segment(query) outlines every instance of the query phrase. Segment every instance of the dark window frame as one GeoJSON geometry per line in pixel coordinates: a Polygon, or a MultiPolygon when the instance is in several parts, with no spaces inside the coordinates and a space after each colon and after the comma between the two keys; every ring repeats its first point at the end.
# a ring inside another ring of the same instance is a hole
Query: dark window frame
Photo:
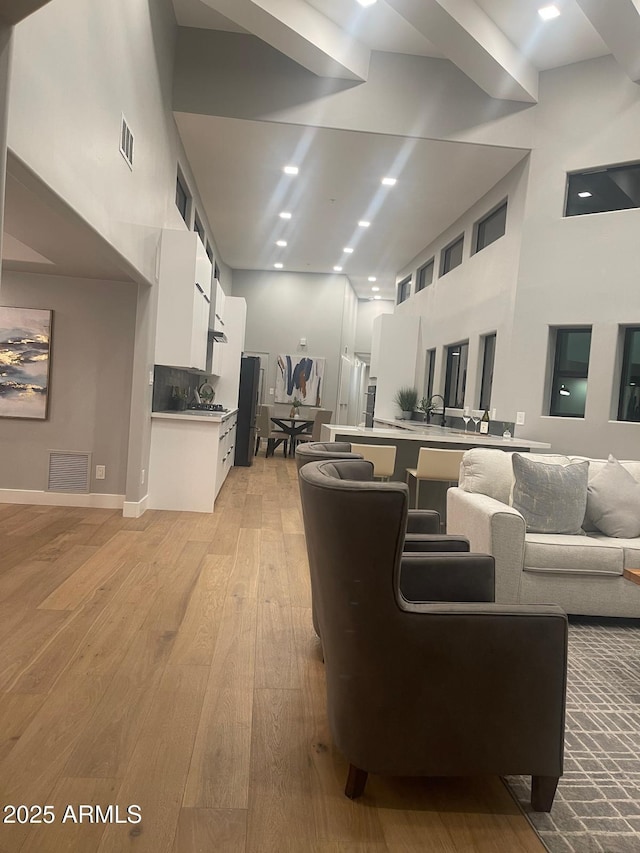
{"type": "Polygon", "coordinates": [[[194,222],[193,229],[198,235],[203,245],[206,248],[207,241],[204,226],[200,217],[196,209],[194,212],[194,222]]]}
{"type": "Polygon", "coordinates": [[[462,264],[464,259],[464,232],[444,247],[441,252],[440,267],[440,277],[445,275],[462,264]],[[459,262],[453,265],[450,265],[451,256],[454,249],[458,247],[460,244],[460,258],[459,262]]]}
{"type": "Polygon", "coordinates": [[[630,362],[634,335],[640,336],[640,326],[629,326],[624,328],[622,369],[620,375],[617,420],[624,422],[640,422],[640,372],[632,373],[633,366],[630,362]],[[626,389],[631,387],[638,389],[625,395],[626,389]]]}
{"type": "Polygon", "coordinates": [[[506,234],[506,229],[508,206],[508,199],[505,199],[493,208],[479,220],[474,224],[473,254],[476,254],[495,242],[506,234]],[[504,213],[503,231],[487,241],[486,236],[487,226],[495,221],[498,216],[504,213]]]}
{"type": "Polygon", "coordinates": [[[397,286],[397,305],[401,304],[409,298],[411,294],[411,276],[407,276],[407,277],[400,281],[397,286]]]}
{"type": "Polygon", "coordinates": [[[417,269],[416,282],[416,293],[421,291],[433,283],[435,270],[435,256],[417,269]],[[425,271],[430,267],[431,269],[431,276],[429,281],[425,281],[425,271]]]}
{"type": "Polygon", "coordinates": [[[565,193],[564,216],[569,217],[631,210],[640,208],[640,161],[633,161],[628,163],[616,164],[569,172],[567,174],[565,193]],[[625,181],[618,180],[625,172],[630,184],[636,183],[631,188],[635,198],[627,193],[623,185],[625,181]],[[590,192],[588,198],[579,198],[578,192],[590,192]]]}
{"type": "Polygon", "coordinates": [[[191,198],[186,181],[178,169],[176,180],[176,199],[175,197],[176,206],[184,222],[188,225],[191,198]]]}
{"type": "Polygon", "coordinates": [[[495,356],[497,341],[497,333],[493,332],[483,336],[483,348],[482,371],[480,391],[479,408],[483,410],[490,410],[491,406],[491,402],[493,379],[495,364],[495,356]],[[492,342],[489,348],[489,342],[492,342]]]}
{"type": "Polygon", "coordinates": [[[455,344],[447,345],[445,349],[445,359],[446,365],[444,398],[447,408],[464,408],[468,363],[469,340],[465,340],[455,344]],[[458,354],[454,353],[457,348],[458,354]],[[457,362],[453,360],[457,358],[457,362]]]}
{"type": "Polygon", "coordinates": [[[435,363],[436,361],[436,348],[432,348],[426,351],[427,359],[426,374],[427,372],[426,390],[425,398],[429,399],[433,396],[434,390],[435,363]]]}
{"type": "MultiPolygon", "coordinates": [[[[581,414],[563,412],[558,410],[558,404],[563,386],[569,381],[579,379],[588,381],[592,332],[592,326],[577,326],[573,327],[555,327],[554,344],[555,347],[549,406],[549,415],[553,417],[578,418],[584,418],[585,414],[584,408],[581,414]],[[570,334],[589,334],[589,351],[585,370],[574,370],[560,367],[563,354],[563,342],[570,334]]],[[[586,394],[585,396],[585,408],[586,406],[586,394]]]]}

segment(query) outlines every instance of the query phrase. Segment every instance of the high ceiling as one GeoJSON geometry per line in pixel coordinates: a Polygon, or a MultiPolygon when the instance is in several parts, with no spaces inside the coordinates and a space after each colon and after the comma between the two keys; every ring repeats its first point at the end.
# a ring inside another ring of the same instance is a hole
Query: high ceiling
{"type": "MultiPolygon", "coordinates": [[[[235,268],[270,269],[280,261],[286,270],[326,273],[341,265],[361,298],[371,298],[370,274],[377,276],[381,296],[393,299],[396,274],[527,154],[525,150],[405,138],[178,112],[175,119],[223,259],[235,268]],[[402,162],[402,184],[388,190],[381,187],[379,180],[402,162]],[[304,152],[304,166],[297,178],[284,177],[281,167],[304,152]],[[293,213],[289,222],[277,218],[282,209],[293,213]],[[357,227],[359,219],[372,222],[369,228],[357,227]],[[276,247],[277,239],[287,240],[287,247],[276,247]],[[342,251],[347,245],[355,250],[351,255],[342,251]]],[[[536,103],[540,71],[612,53],[630,75],[635,74],[633,45],[640,43],[640,11],[636,0],[615,0],[602,15],[598,0],[555,0],[560,16],[544,22],[537,12],[548,0],[376,0],[365,8],[355,0],[172,0],[180,26],[251,33],[317,75],[366,81],[372,50],[448,59],[493,97],[536,103]]]]}

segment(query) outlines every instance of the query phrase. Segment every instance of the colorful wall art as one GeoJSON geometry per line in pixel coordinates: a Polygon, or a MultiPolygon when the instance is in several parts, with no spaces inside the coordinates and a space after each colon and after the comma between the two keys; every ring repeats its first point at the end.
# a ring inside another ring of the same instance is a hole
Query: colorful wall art
{"type": "Polygon", "coordinates": [[[0,306],[0,417],[46,419],[48,411],[52,310],[0,306]]]}
{"type": "Polygon", "coordinates": [[[289,403],[295,398],[299,399],[303,405],[320,407],[325,363],[325,359],[294,355],[278,355],[276,373],[275,403],[289,403]]]}

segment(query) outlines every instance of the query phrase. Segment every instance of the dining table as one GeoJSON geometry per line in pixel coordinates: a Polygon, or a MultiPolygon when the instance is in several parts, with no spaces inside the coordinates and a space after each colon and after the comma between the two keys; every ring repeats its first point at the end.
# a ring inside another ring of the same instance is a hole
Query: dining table
{"type": "Polygon", "coordinates": [[[295,452],[296,439],[303,434],[309,434],[314,423],[314,419],[308,419],[300,417],[287,417],[273,416],[269,419],[285,434],[282,439],[275,439],[271,456],[281,441],[289,441],[288,455],[293,456],[295,452]]]}

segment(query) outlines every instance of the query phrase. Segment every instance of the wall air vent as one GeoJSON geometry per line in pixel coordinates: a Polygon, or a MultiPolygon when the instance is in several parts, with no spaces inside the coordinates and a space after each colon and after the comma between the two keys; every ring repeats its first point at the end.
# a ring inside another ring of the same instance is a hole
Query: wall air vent
{"type": "Polygon", "coordinates": [[[121,124],[120,145],[120,151],[130,168],[133,169],[134,145],[134,138],[126,119],[122,114],[121,124]]]}
{"type": "Polygon", "coordinates": [[[91,454],[87,452],[49,451],[49,458],[47,491],[56,492],[88,493],[90,489],[91,454]]]}

